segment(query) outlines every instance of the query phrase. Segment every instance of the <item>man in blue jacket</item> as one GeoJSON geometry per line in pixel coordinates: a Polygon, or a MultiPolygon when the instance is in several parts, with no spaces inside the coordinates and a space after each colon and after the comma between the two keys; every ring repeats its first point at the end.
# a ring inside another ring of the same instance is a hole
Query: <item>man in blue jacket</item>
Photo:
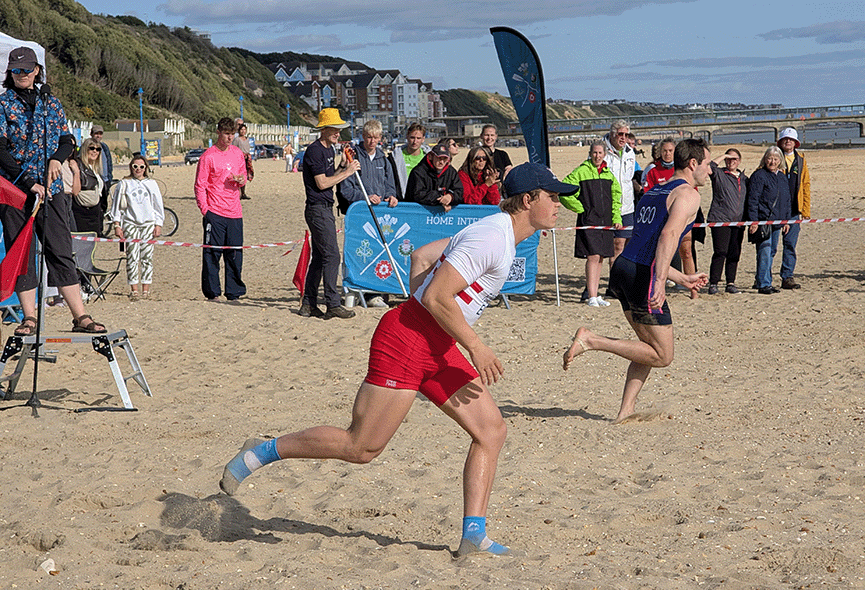
{"type": "MultiPolygon", "coordinates": [[[[376,120],[370,120],[362,127],[363,142],[357,152],[357,159],[360,164],[359,172],[363,187],[361,187],[356,174],[350,176],[339,185],[339,192],[344,200],[340,205],[347,208],[351,203],[364,200],[364,189],[372,204],[377,205],[384,202],[388,207],[395,207],[398,202],[393,168],[379,145],[382,135],[382,127],[380,122],[376,120]]],[[[386,296],[373,294],[367,302],[370,307],[387,307],[386,296]]]]}
{"type": "Polygon", "coordinates": [[[99,125],[92,125],[90,133],[91,138],[95,141],[102,147],[101,156],[101,166],[102,170],[101,175],[103,182],[103,191],[100,200],[100,205],[103,211],[107,211],[108,207],[108,196],[113,180],[113,167],[112,156],[109,147],[102,141],[104,133],[104,128],[99,125]]]}
{"type": "MultiPolygon", "coordinates": [[[[389,207],[395,207],[398,202],[393,170],[379,145],[382,137],[382,127],[380,122],[376,120],[370,120],[362,127],[363,142],[357,154],[357,158],[360,164],[360,176],[367,194],[374,206],[384,201],[389,207]]],[[[356,176],[352,175],[340,184],[340,190],[344,199],[350,203],[364,200],[364,195],[356,176]]]]}

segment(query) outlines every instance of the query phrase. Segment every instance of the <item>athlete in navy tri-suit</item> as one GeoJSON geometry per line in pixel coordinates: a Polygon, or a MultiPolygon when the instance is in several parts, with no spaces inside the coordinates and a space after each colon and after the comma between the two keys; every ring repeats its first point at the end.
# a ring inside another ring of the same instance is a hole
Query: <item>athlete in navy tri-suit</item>
{"type": "Polygon", "coordinates": [[[621,303],[625,316],[637,335],[638,340],[613,339],[595,334],[585,327],[579,328],[572,344],[564,355],[563,367],[566,371],[573,358],[589,350],[600,350],[613,353],[630,360],[620,410],[614,423],[618,424],[635,415],[636,399],[652,368],[669,366],[673,359],[674,345],[671,314],[665,296],[666,280],[670,280],[689,289],[698,289],[708,283],[706,273],[684,274],[669,265],[684,235],[691,229],[700,203],[700,196],[695,188],[708,183],[710,158],[706,142],[701,139],[687,139],[677,144],[674,155],[675,175],[666,183],[655,187],[641,198],[636,211],[633,236],[611,269],[610,288],[621,303]]]}

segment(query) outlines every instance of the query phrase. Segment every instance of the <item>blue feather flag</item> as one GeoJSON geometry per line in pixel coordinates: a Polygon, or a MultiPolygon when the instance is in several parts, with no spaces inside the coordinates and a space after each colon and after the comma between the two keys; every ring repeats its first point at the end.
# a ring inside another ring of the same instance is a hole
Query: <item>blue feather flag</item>
{"type": "Polygon", "coordinates": [[[541,63],[531,43],[520,33],[508,27],[494,27],[489,30],[493,36],[503,73],[521,128],[528,152],[530,162],[542,164],[549,167],[550,159],[545,105],[546,101],[541,63]]]}

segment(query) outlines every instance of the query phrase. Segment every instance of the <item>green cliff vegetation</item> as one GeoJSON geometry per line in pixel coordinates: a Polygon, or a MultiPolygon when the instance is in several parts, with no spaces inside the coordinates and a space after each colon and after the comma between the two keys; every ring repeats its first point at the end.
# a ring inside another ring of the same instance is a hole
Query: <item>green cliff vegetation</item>
{"type": "MultiPolygon", "coordinates": [[[[49,83],[53,91],[62,101],[69,118],[89,120],[107,124],[121,118],[138,119],[138,89],[142,87],[146,118],[183,117],[195,123],[205,122],[211,130],[220,117],[240,115],[239,96],[243,96],[244,119],[252,123],[285,124],[287,100],[291,106],[292,125],[316,125],[317,116],[307,104],[286,91],[266,65],[281,62],[345,61],[337,57],[289,52],[259,54],[244,49],[215,47],[207,37],[187,28],[172,28],[156,23],[146,23],[133,16],[93,15],[75,0],[0,0],[0,31],[17,38],[38,42],[45,48],[49,83]]],[[[449,116],[480,115],[504,131],[517,118],[509,97],[480,91],[454,89],[439,91],[449,116]]],[[[619,117],[675,111],[678,107],[615,102],[589,104],[559,101],[547,103],[547,120],[588,117],[619,117]]]]}
{"type": "Polygon", "coordinates": [[[263,64],[244,51],[216,47],[206,38],[187,28],[170,28],[162,24],[146,23],[132,16],[115,17],[92,14],[74,0],[0,0],[0,30],[14,37],[37,42],[45,48],[49,83],[64,105],[68,117],[109,123],[118,118],[138,118],[138,89],[142,87],[146,118],[159,118],[177,114],[197,123],[204,121],[212,126],[222,116],[239,116],[239,96],[243,96],[244,119],[253,123],[284,124],[286,118],[285,103],[290,102],[292,123],[305,125],[315,120],[307,105],[286,91],[263,64]]]}
{"type": "MultiPolygon", "coordinates": [[[[586,118],[621,118],[627,120],[631,117],[642,115],[668,114],[686,111],[688,105],[658,105],[617,101],[596,101],[591,104],[584,104],[571,101],[548,101],[546,107],[547,120],[586,118]]],[[[460,89],[440,91],[440,95],[449,116],[475,115],[485,117],[501,131],[508,128],[508,123],[516,121],[517,117],[510,98],[496,93],[460,89]]]]}

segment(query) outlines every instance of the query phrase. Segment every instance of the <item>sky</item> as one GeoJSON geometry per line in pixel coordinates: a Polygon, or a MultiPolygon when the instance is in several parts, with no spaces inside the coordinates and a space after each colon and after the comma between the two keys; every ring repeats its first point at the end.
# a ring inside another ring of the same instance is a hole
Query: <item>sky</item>
{"type": "Polygon", "coordinates": [[[239,3],[235,0],[175,0],[143,4],[129,0],[85,0],[81,3],[92,13],[135,16],[144,21],[187,27],[209,33],[216,46],[241,47],[260,53],[290,51],[328,55],[361,62],[375,69],[398,69],[407,76],[431,82],[436,89],[466,88],[508,94],[489,30],[493,25],[515,28],[531,41],[542,63],[547,99],[599,100],[618,99],[676,104],[729,102],[751,104],[780,103],[788,107],[863,104],[865,92],[865,1],[750,0],[616,0],[609,2],[578,0],[476,0],[472,2],[423,1],[395,2],[344,0],[260,0],[239,3]]]}

